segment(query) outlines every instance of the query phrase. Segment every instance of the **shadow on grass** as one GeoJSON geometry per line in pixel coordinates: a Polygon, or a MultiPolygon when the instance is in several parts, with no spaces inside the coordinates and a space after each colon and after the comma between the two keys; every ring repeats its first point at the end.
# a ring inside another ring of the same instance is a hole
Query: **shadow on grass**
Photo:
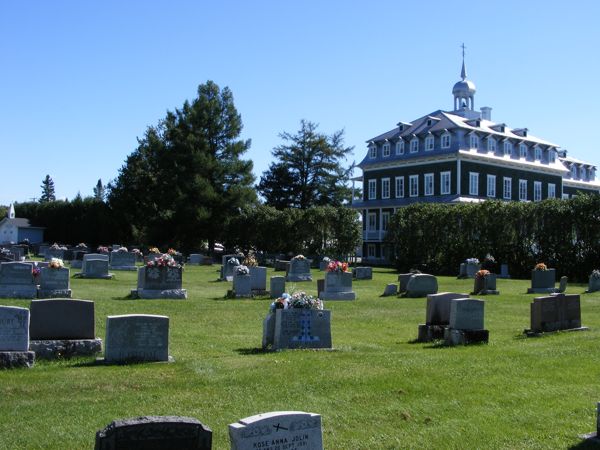
{"type": "Polygon", "coordinates": [[[585,439],[583,440],[579,443],[570,447],[569,446],[569,450],[585,450],[600,449],[600,440],[598,439],[592,438],[594,439],[585,439]]]}
{"type": "Polygon", "coordinates": [[[251,355],[264,354],[273,353],[273,351],[272,350],[254,347],[255,348],[240,348],[235,350],[238,354],[243,355],[251,355]]]}

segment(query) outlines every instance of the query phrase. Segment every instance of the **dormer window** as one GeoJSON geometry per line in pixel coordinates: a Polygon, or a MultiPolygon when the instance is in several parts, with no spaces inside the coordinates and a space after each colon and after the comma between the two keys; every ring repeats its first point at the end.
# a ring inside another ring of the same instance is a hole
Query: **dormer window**
{"type": "Polygon", "coordinates": [[[399,125],[399,130],[400,132],[404,131],[404,125],[400,124],[402,125],[399,125]]]}
{"type": "Polygon", "coordinates": [[[573,179],[577,178],[577,167],[574,163],[571,168],[571,176],[573,179]]]}
{"type": "Polygon", "coordinates": [[[511,157],[512,155],[513,146],[511,142],[507,141],[505,141],[504,144],[504,156],[511,157]]]}
{"type": "Polygon", "coordinates": [[[490,136],[488,139],[487,143],[488,145],[488,152],[495,152],[497,148],[495,138],[494,138],[490,136]]]}
{"type": "Polygon", "coordinates": [[[450,133],[447,132],[443,134],[441,138],[441,148],[444,149],[450,148],[451,142],[451,137],[450,133]]]}
{"type": "Polygon", "coordinates": [[[541,161],[542,159],[542,151],[541,147],[537,146],[535,146],[534,151],[535,160],[537,161],[541,161]]]}
{"type": "Polygon", "coordinates": [[[475,149],[476,151],[479,147],[479,138],[476,134],[472,134],[469,141],[470,149],[475,149]]]}
{"type": "Polygon", "coordinates": [[[389,142],[385,142],[383,145],[382,150],[383,157],[389,157],[391,153],[390,149],[391,147],[389,142]]]}
{"type": "Polygon", "coordinates": [[[374,144],[372,144],[369,149],[369,157],[373,159],[377,157],[377,146],[374,144]]]}
{"type": "Polygon", "coordinates": [[[556,159],[556,152],[554,150],[550,149],[549,148],[548,153],[550,163],[554,163],[556,159]]]}
{"type": "Polygon", "coordinates": [[[425,151],[432,151],[434,148],[434,136],[430,135],[425,138],[425,151]]]}
{"type": "Polygon", "coordinates": [[[427,127],[431,127],[433,123],[434,122],[430,119],[428,119],[427,122],[427,127]]]}
{"type": "Polygon", "coordinates": [[[396,146],[395,151],[396,155],[403,155],[404,153],[404,142],[401,138],[396,144],[396,146]]]}
{"type": "Polygon", "coordinates": [[[419,148],[419,141],[417,137],[414,137],[410,142],[410,153],[417,153],[419,148]]]}
{"type": "Polygon", "coordinates": [[[520,158],[525,159],[527,158],[527,145],[523,143],[522,142],[519,146],[519,148],[520,158]]]}

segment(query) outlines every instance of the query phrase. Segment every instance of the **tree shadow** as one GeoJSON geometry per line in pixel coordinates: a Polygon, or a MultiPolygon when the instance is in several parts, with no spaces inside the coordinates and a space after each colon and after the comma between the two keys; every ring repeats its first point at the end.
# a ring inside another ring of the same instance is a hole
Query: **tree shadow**
{"type": "Polygon", "coordinates": [[[254,347],[252,348],[239,348],[235,350],[238,354],[243,355],[255,355],[271,353],[273,352],[273,350],[254,347]]]}
{"type": "MultiPolygon", "coordinates": [[[[585,450],[600,449],[600,439],[593,437],[588,437],[586,436],[580,436],[583,440],[577,444],[569,447],[569,450],[585,450]]],[[[591,433],[594,435],[595,437],[595,433],[591,433]]]]}

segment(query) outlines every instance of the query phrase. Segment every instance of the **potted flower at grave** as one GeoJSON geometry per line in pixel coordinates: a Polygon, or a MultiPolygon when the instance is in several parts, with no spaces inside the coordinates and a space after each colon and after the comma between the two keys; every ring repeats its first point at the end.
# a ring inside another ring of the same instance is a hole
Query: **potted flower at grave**
{"type": "Polygon", "coordinates": [[[329,264],[331,260],[329,257],[325,256],[326,257],[323,257],[319,264],[319,270],[322,271],[326,271],[329,264]]]}
{"type": "Polygon", "coordinates": [[[121,246],[123,247],[120,247],[116,250],[114,251],[121,253],[127,253],[128,251],[127,247],[121,246]]]}
{"type": "Polygon", "coordinates": [[[352,274],[349,269],[349,266],[347,262],[342,262],[335,260],[329,262],[326,270],[323,290],[320,294],[324,300],[353,300],[356,298],[355,294],[352,290],[352,274]]]}
{"type": "Polygon", "coordinates": [[[532,276],[532,290],[538,289],[543,290],[554,289],[555,281],[555,269],[548,268],[545,263],[541,262],[536,264],[531,272],[532,276]]]}
{"type": "Polygon", "coordinates": [[[37,279],[39,276],[41,272],[41,270],[37,265],[37,263],[36,262],[33,266],[32,264],[32,275],[34,279],[37,279]]]}
{"type": "Polygon", "coordinates": [[[150,280],[150,285],[144,286],[148,289],[160,289],[164,290],[171,289],[181,289],[182,279],[182,266],[175,261],[169,254],[163,254],[158,257],[151,260],[147,261],[145,268],[146,274],[146,280],[150,280]],[[157,288],[152,286],[160,286],[157,288]]]}
{"type": "Polygon", "coordinates": [[[97,253],[106,254],[110,253],[108,247],[104,246],[98,246],[97,249],[97,253]]]}
{"type": "Polygon", "coordinates": [[[473,294],[478,294],[486,289],[486,284],[485,280],[486,276],[490,276],[490,271],[485,269],[478,270],[475,275],[474,286],[473,294]]]}
{"type": "Polygon", "coordinates": [[[62,259],[56,258],[51,258],[50,262],[48,264],[48,268],[51,269],[59,269],[64,268],[64,264],[62,259]]]}
{"type": "Polygon", "coordinates": [[[239,265],[234,268],[233,285],[233,291],[236,297],[248,297],[252,296],[251,283],[250,269],[245,265],[239,265]]]}
{"type": "Polygon", "coordinates": [[[588,291],[586,292],[595,292],[599,290],[600,290],[600,270],[593,270],[589,277],[588,291]]]}

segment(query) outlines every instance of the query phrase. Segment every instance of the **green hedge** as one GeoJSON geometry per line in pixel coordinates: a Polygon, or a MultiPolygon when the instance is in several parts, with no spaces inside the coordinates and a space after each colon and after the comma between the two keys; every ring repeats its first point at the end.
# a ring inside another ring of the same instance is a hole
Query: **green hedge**
{"type": "Polygon", "coordinates": [[[467,258],[476,257],[482,260],[487,253],[493,255],[498,263],[508,263],[511,276],[528,278],[535,263],[544,262],[550,267],[556,268],[558,276],[567,275],[571,281],[586,281],[592,270],[600,267],[600,195],[580,195],[568,200],[548,200],[533,203],[490,201],[474,204],[415,204],[398,210],[391,220],[386,240],[391,247],[397,269],[404,271],[414,268],[422,268],[436,274],[454,275],[458,273],[459,264],[467,258]]]}

